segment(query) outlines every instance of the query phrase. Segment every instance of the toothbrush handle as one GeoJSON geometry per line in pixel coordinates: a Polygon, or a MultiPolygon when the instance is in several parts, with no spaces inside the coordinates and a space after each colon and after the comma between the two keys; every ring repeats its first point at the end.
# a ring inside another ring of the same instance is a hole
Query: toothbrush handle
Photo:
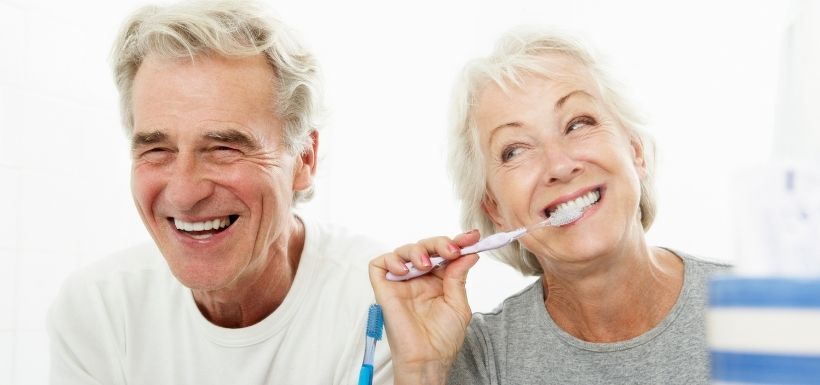
{"type": "MultiPolygon", "coordinates": [[[[491,235],[482,239],[473,245],[461,249],[461,255],[466,255],[496,249],[508,244],[526,231],[525,229],[520,229],[510,232],[502,232],[491,235]]],[[[432,266],[429,270],[418,270],[410,261],[404,264],[409,270],[407,274],[403,275],[396,275],[390,272],[386,273],[386,278],[391,281],[404,281],[426,274],[435,269],[446,265],[448,261],[439,256],[430,257],[432,266]]]]}
{"type": "Polygon", "coordinates": [[[369,364],[363,364],[360,370],[358,385],[372,385],[374,370],[373,366],[369,364]]]}
{"type": "Polygon", "coordinates": [[[403,281],[407,280],[426,274],[435,269],[445,265],[448,261],[439,256],[432,256],[430,259],[432,266],[429,270],[422,270],[418,269],[410,262],[405,263],[405,266],[409,269],[408,273],[401,275],[396,275],[390,272],[386,273],[386,278],[390,281],[403,281]]]}
{"type": "MultiPolygon", "coordinates": [[[[474,244],[461,249],[461,255],[467,255],[495,249],[502,247],[508,244],[512,241],[517,238],[515,232],[499,232],[486,237],[474,244]]],[[[521,232],[521,229],[515,231],[521,232]]]]}

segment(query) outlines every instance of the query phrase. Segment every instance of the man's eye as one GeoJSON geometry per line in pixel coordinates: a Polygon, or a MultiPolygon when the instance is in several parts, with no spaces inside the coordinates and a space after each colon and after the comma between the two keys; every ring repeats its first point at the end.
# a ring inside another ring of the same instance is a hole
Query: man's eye
{"type": "Polygon", "coordinates": [[[241,151],[235,148],[224,146],[217,146],[209,149],[208,151],[214,159],[220,160],[233,159],[243,154],[241,151]]]}
{"type": "Polygon", "coordinates": [[[141,153],[140,157],[146,160],[154,162],[159,161],[163,159],[168,156],[171,152],[168,148],[158,147],[148,149],[141,153]]]}
{"type": "Polygon", "coordinates": [[[223,146],[212,147],[211,150],[212,152],[216,152],[228,154],[226,153],[236,153],[240,152],[237,149],[229,147],[223,146]]]}
{"type": "Polygon", "coordinates": [[[523,150],[523,148],[519,146],[509,146],[504,149],[501,154],[501,158],[502,162],[506,162],[510,160],[514,157],[520,154],[523,150]]]}

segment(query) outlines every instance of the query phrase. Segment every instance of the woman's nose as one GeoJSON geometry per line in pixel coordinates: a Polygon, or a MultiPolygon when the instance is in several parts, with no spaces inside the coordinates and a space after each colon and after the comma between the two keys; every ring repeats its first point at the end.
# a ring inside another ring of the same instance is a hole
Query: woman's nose
{"type": "Polygon", "coordinates": [[[203,167],[192,154],[181,154],[176,158],[171,175],[165,188],[165,195],[168,200],[177,210],[186,211],[194,209],[198,203],[206,199],[213,194],[214,187],[213,182],[207,176],[203,167]]]}
{"type": "Polygon", "coordinates": [[[583,169],[583,164],[575,158],[569,149],[564,146],[554,144],[546,146],[545,151],[545,170],[544,177],[545,183],[549,184],[564,183],[570,181],[578,175],[582,173],[583,169]]]}

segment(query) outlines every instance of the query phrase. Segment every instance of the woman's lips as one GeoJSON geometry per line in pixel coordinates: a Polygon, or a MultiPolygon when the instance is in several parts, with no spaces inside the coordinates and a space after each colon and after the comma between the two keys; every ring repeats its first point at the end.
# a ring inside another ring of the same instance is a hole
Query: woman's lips
{"type": "Polygon", "coordinates": [[[556,200],[545,208],[542,213],[545,218],[547,218],[558,210],[576,210],[583,211],[598,203],[603,197],[604,188],[601,186],[596,186],[573,194],[569,197],[563,197],[556,200]]]}

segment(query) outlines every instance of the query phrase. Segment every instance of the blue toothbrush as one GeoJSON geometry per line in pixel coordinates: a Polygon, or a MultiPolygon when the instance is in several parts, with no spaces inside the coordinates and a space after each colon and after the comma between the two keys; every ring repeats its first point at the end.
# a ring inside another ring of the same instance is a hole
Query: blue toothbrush
{"type": "Polygon", "coordinates": [[[366,329],[366,342],[363,362],[360,372],[358,385],[371,385],[373,380],[374,370],[373,363],[375,352],[376,342],[382,338],[383,321],[383,316],[381,308],[378,304],[372,304],[369,308],[366,329]]]}

